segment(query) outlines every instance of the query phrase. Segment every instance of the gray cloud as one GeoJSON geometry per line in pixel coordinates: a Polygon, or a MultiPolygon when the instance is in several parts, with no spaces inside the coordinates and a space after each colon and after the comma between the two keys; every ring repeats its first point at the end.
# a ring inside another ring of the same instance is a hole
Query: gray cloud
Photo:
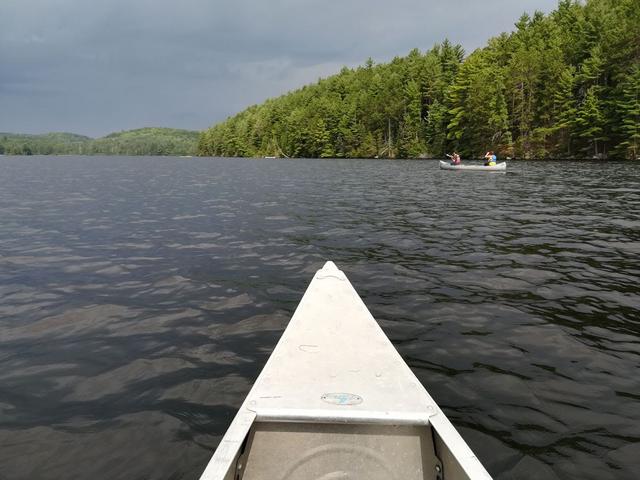
{"type": "Polygon", "coordinates": [[[383,63],[416,47],[425,50],[446,37],[470,50],[482,45],[492,35],[510,29],[523,11],[552,10],[557,0],[447,0],[398,0],[392,3],[387,0],[181,0],[1,0],[0,5],[0,131],[28,132],[67,131],[94,135],[143,126],[167,126],[202,129],[250,105],[337,72],[343,65],[356,66],[369,57],[383,63]]]}

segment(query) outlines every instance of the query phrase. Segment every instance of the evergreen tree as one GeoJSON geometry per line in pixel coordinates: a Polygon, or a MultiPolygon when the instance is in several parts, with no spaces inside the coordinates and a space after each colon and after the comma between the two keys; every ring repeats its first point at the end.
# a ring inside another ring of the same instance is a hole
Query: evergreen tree
{"type": "Polygon", "coordinates": [[[561,74],[558,86],[554,96],[554,109],[556,113],[557,122],[553,125],[553,130],[559,133],[558,141],[556,145],[556,151],[561,155],[571,156],[572,138],[577,113],[577,109],[574,92],[575,84],[575,69],[572,67],[567,67],[561,74]]]}
{"type": "Polygon", "coordinates": [[[577,117],[575,122],[577,131],[579,137],[586,140],[595,157],[598,157],[600,154],[598,142],[605,139],[602,135],[603,131],[604,116],[603,116],[601,103],[598,97],[596,86],[592,86],[587,91],[583,103],[579,109],[577,117]]]}
{"type": "Polygon", "coordinates": [[[632,67],[628,76],[621,86],[621,90],[622,94],[617,103],[621,120],[620,129],[622,140],[616,148],[625,158],[636,159],[640,159],[640,64],[637,64],[632,67]]]}
{"type": "Polygon", "coordinates": [[[311,155],[323,158],[332,157],[334,156],[334,151],[332,146],[329,132],[323,119],[319,117],[316,121],[311,134],[312,140],[311,155]]]}
{"type": "Polygon", "coordinates": [[[422,100],[420,91],[417,82],[413,79],[408,81],[405,87],[405,97],[406,101],[405,112],[402,119],[401,128],[401,133],[398,144],[398,152],[401,157],[407,157],[414,158],[424,153],[426,149],[426,147],[422,139],[422,118],[421,114],[422,110],[422,100]]]}
{"type": "Polygon", "coordinates": [[[447,154],[447,109],[445,105],[441,104],[439,100],[435,98],[428,111],[426,133],[426,137],[429,143],[429,152],[432,154],[443,157],[447,154]]]}

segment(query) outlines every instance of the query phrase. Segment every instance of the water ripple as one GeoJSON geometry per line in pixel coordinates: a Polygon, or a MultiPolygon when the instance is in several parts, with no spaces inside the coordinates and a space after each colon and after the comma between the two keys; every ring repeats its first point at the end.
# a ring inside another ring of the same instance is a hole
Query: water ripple
{"type": "Polygon", "coordinates": [[[169,158],[1,158],[0,192],[0,466],[0,479],[197,479],[279,337],[316,269],[331,258],[344,270],[395,345],[495,478],[635,479],[640,468],[640,289],[640,173],[633,163],[514,162],[505,176],[441,171],[430,161],[173,159],[169,158]]]}

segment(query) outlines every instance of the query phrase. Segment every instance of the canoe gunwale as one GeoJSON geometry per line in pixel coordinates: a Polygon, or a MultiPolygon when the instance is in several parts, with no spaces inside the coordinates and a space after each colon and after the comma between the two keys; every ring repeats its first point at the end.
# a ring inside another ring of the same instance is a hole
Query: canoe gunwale
{"type": "Polygon", "coordinates": [[[236,464],[241,453],[242,448],[256,419],[256,414],[246,409],[244,404],[235,416],[200,478],[202,479],[231,480],[235,479],[235,474],[229,476],[230,472],[235,472],[236,464]]]}

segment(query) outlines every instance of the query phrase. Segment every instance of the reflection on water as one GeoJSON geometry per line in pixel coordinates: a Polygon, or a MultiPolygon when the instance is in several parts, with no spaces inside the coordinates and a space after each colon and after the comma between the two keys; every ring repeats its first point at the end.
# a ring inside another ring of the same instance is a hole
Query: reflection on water
{"type": "Polygon", "coordinates": [[[254,160],[143,158],[1,158],[0,164],[0,479],[197,479],[280,335],[315,270],[330,258],[343,269],[405,359],[496,478],[633,479],[640,469],[640,173],[634,164],[514,162],[507,174],[438,171],[436,162],[343,160],[254,160]]]}

